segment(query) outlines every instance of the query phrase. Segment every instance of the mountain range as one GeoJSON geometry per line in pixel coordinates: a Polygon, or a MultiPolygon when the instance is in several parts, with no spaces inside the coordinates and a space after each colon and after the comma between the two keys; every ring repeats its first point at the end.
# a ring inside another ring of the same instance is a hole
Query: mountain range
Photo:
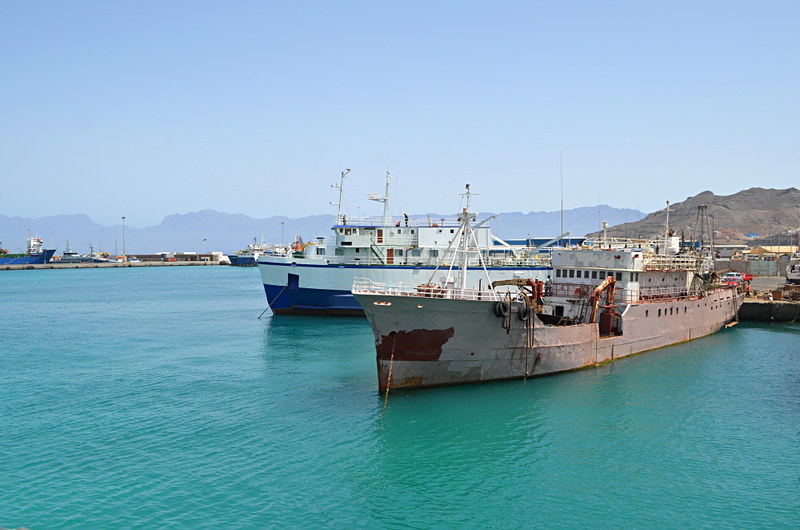
{"type": "MultiPolygon", "coordinates": [[[[262,237],[268,243],[289,243],[299,236],[306,241],[329,234],[336,215],[315,215],[297,218],[279,216],[257,219],[241,214],[230,214],[213,210],[204,210],[196,212],[166,216],[159,225],[143,228],[125,227],[125,249],[129,255],[158,253],[163,251],[204,253],[211,251],[233,252],[262,237]]],[[[38,219],[0,216],[0,246],[14,252],[24,252],[27,231],[44,239],[46,248],[57,248],[60,255],[68,242],[71,249],[81,253],[89,252],[90,244],[94,250],[120,254],[123,249],[123,225],[106,226],[95,223],[85,213],[43,217],[38,219]]],[[[489,222],[493,233],[501,238],[516,239],[531,237],[555,237],[560,233],[561,213],[557,212],[501,213],[489,222]]],[[[601,219],[614,225],[640,219],[646,214],[636,210],[614,208],[603,205],[592,207],[584,207],[564,211],[564,230],[576,237],[597,229],[601,219]]],[[[425,222],[442,218],[454,218],[455,214],[426,213],[422,214],[409,214],[410,218],[425,222]]],[[[485,212],[477,215],[481,220],[493,215],[485,212]]]]}
{"type": "MultiPolygon", "coordinates": [[[[713,230],[715,243],[747,244],[789,244],[795,240],[796,231],[800,225],[800,190],[795,188],[781,189],[768,189],[755,187],[726,196],[716,195],[710,191],[704,191],[683,201],[669,206],[669,226],[678,234],[690,239],[692,232],[699,234],[702,226],[698,217],[699,207],[704,206],[709,220],[706,224],[705,236],[713,230]]],[[[650,214],[639,220],[614,226],[607,230],[608,236],[621,238],[634,237],[648,238],[664,233],[666,224],[666,204],[664,209],[650,214]]]]}
{"type": "MultiPolygon", "coordinates": [[[[213,210],[202,211],[167,216],[156,226],[141,228],[125,227],[125,248],[129,255],[156,253],[164,251],[205,253],[211,251],[233,252],[262,237],[268,243],[290,243],[298,235],[306,241],[329,234],[335,215],[315,215],[297,218],[279,216],[257,219],[241,214],[230,214],[213,210]]],[[[795,188],[779,189],[752,188],[727,196],[719,196],[707,190],[670,206],[669,226],[680,235],[690,238],[694,231],[699,232],[698,207],[704,206],[709,219],[707,232],[714,231],[715,242],[761,244],[788,244],[800,224],[800,190],[795,188]]],[[[36,219],[0,216],[0,246],[14,252],[24,252],[26,234],[28,230],[44,239],[46,247],[63,251],[68,241],[72,250],[82,253],[88,252],[90,244],[96,250],[119,254],[123,250],[123,225],[105,226],[95,223],[85,214],[47,216],[36,219]]],[[[666,208],[649,214],[634,210],[600,205],[563,211],[563,230],[574,236],[597,235],[603,221],[609,224],[608,235],[612,237],[652,237],[664,233],[666,222],[666,208]]],[[[561,211],[544,212],[525,212],[498,213],[489,223],[495,235],[505,239],[521,239],[529,237],[557,237],[561,231],[561,211]]],[[[452,218],[454,214],[425,213],[409,215],[420,222],[435,221],[443,217],[452,218]]],[[[485,212],[478,214],[478,219],[485,219],[493,215],[485,212]]]]}

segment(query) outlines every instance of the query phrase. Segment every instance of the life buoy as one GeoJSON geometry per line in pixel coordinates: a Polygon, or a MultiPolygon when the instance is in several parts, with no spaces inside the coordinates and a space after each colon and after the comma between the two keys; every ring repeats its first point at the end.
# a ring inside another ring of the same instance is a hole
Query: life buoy
{"type": "Polygon", "coordinates": [[[507,303],[502,301],[500,301],[495,304],[494,310],[497,317],[506,317],[509,312],[509,307],[507,303]]]}
{"type": "Polygon", "coordinates": [[[518,315],[519,320],[523,321],[523,322],[528,320],[530,313],[529,305],[525,304],[521,306],[519,310],[518,315]]]}

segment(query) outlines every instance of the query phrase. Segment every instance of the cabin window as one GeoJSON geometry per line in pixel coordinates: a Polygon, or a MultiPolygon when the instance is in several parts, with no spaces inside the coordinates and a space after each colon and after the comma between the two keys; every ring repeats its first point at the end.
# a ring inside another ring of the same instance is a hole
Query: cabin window
{"type": "Polygon", "coordinates": [[[454,229],[451,229],[450,232],[452,235],[454,233],[454,229]]]}
{"type": "Polygon", "coordinates": [[[685,305],[684,309],[684,313],[687,313],[687,308],[685,305]]]}
{"type": "Polygon", "coordinates": [[[342,241],[341,244],[343,246],[352,246],[352,241],[342,241]]]}
{"type": "Polygon", "coordinates": [[[412,229],[411,232],[412,236],[415,232],[414,229],[412,229]]]}
{"type": "Polygon", "coordinates": [[[673,309],[671,306],[670,311],[670,315],[674,314],[673,313],[673,309]]]}
{"type": "Polygon", "coordinates": [[[572,278],[574,277],[574,273],[575,271],[571,269],[569,271],[569,277],[572,278]]]}
{"type": "Polygon", "coordinates": [[[339,248],[336,248],[335,251],[335,255],[340,256],[344,255],[344,253],[343,249],[339,248]]]}
{"type": "Polygon", "coordinates": [[[343,234],[344,230],[341,228],[338,230],[340,234],[343,234]]]}
{"type": "Polygon", "coordinates": [[[395,251],[395,255],[398,256],[403,256],[403,250],[401,249],[396,249],[395,251]]]}
{"type": "Polygon", "coordinates": [[[648,317],[649,315],[649,310],[645,310],[645,317],[648,317]]]}
{"type": "Polygon", "coordinates": [[[344,235],[351,235],[351,230],[350,228],[346,228],[344,231],[344,235]]]}
{"type": "Polygon", "coordinates": [[[397,232],[397,234],[402,234],[402,229],[398,229],[397,232]]]}
{"type": "Polygon", "coordinates": [[[556,306],[554,307],[555,311],[555,316],[559,316],[560,317],[564,315],[564,307],[562,306],[556,306]]]}
{"type": "Polygon", "coordinates": [[[417,256],[415,257],[421,256],[421,249],[420,249],[416,248],[418,249],[413,249],[410,251],[410,255],[413,256],[417,256]]]}
{"type": "Polygon", "coordinates": [[[325,254],[325,247],[317,247],[317,256],[324,256],[325,254]]]}
{"type": "Polygon", "coordinates": [[[355,248],[355,252],[358,253],[360,252],[360,248],[355,248]]]}
{"type": "Polygon", "coordinates": [[[659,309],[658,311],[658,315],[660,318],[661,314],[661,309],[659,309]]]}
{"type": "Polygon", "coordinates": [[[561,271],[562,270],[558,269],[556,271],[556,277],[560,278],[561,276],[561,271]]]}
{"type": "Polygon", "coordinates": [[[577,278],[581,278],[581,272],[582,272],[581,270],[577,270],[576,272],[576,276],[577,278]]]}
{"type": "Polygon", "coordinates": [[[436,249],[431,249],[429,252],[429,256],[432,257],[437,257],[438,255],[438,250],[436,249]]]}
{"type": "Polygon", "coordinates": [[[623,280],[622,279],[622,274],[621,272],[617,272],[616,275],[616,279],[619,281],[623,280]]]}
{"type": "Polygon", "coordinates": [[[597,271],[592,271],[592,279],[597,279],[597,271]]]}

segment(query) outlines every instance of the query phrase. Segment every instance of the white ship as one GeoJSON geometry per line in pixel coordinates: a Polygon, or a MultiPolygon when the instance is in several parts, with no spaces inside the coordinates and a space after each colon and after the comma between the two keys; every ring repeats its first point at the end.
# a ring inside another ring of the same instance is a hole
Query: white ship
{"type": "MultiPolygon", "coordinates": [[[[341,211],[344,171],[339,184],[339,211],[330,238],[319,238],[304,245],[299,239],[287,251],[259,256],[258,263],[269,307],[276,314],[363,315],[363,310],[351,293],[354,277],[368,278],[374,281],[413,286],[427,283],[453,281],[447,267],[454,262],[459,226],[458,219],[392,217],[389,196],[391,177],[387,172],[385,195],[370,194],[370,200],[383,203],[384,210],[382,218],[349,219],[341,211]]],[[[472,225],[473,245],[480,249],[491,280],[522,278],[547,279],[551,272],[549,257],[539,254],[541,247],[513,246],[494,236],[487,224],[490,218],[472,225]]],[[[477,289],[487,288],[486,279],[478,259],[472,259],[465,270],[466,282],[477,289]]],[[[467,201],[471,195],[467,186],[467,201]]]]}

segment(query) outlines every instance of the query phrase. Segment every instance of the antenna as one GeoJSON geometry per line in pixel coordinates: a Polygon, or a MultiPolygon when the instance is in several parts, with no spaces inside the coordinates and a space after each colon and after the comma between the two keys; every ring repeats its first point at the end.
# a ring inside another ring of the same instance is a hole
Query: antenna
{"type": "MultiPolygon", "coordinates": [[[[561,198],[560,211],[560,233],[564,235],[564,211],[563,188],[563,151],[560,151],[560,194],[561,198]]],[[[563,246],[563,240],[559,243],[563,246]]]]}
{"type": "Polygon", "coordinates": [[[331,185],[331,188],[339,190],[339,198],[338,202],[329,204],[337,206],[338,210],[337,211],[336,224],[344,224],[344,218],[342,213],[343,195],[343,187],[344,179],[351,170],[347,167],[346,170],[341,172],[340,179],[340,183],[337,185],[331,185]]]}

